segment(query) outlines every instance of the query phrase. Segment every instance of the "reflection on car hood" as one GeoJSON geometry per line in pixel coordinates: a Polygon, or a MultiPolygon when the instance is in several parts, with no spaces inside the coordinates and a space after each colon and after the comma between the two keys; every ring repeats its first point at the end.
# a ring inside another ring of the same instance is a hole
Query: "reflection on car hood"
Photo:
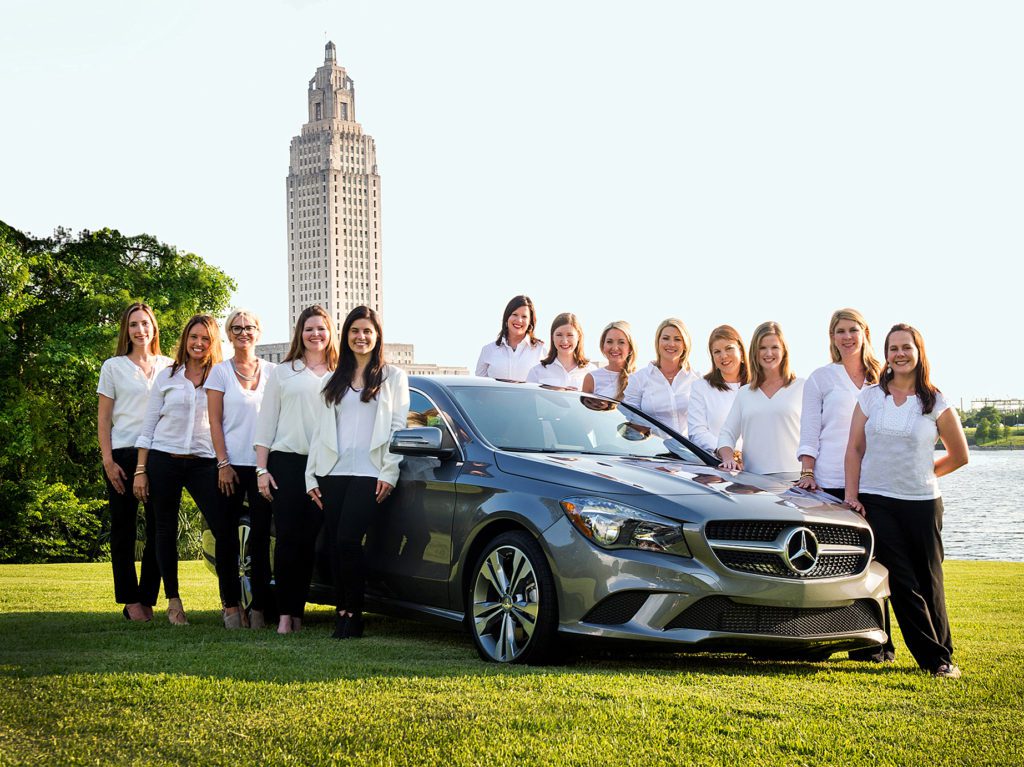
{"type": "MultiPolygon", "coordinates": [[[[540,454],[495,452],[495,462],[503,472],[571,487],[582,493],[592,493],[604,496],[641,496],[652,495],[667,498],[683,496],[696,500],[695,496],[706,498],[722,512],[724,505],[734,506],[741,496],[749,499],[741,504],[744,516],[759,509],[777,513],[782,506],[801,511],[828,511],[830,503],[837,504],[837,500],[822,493],[810,493],[797,488],[790,482],[744,472],[729,472],[708,466],[698,466],[673,459],[567,454],[540,454]]],[[[710,511],[706,504],[697,504],[710,511]]]]}

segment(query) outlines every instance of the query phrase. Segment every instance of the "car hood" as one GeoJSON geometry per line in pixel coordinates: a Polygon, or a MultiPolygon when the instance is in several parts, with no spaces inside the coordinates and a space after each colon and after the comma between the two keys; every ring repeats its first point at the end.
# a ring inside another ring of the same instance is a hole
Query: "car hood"
{"type": "Polygon", "coordinates": [[[780,514],[797,519],[814,512],[829,514],[842,511],[837,500],[823,493],[811,493],[797,488],[790,482],[745,472],[728,472],[713,467],[696,465],[673,459],[565,454],[535,454],[495,452],[495,464],[504,472],[571,488],[574,492],[614,497],[649,508],[656,506],[661,513],[667,513],[671,507],[681,505],[686,508],[685,517],[699,516],[776,517],[780,514]]]}

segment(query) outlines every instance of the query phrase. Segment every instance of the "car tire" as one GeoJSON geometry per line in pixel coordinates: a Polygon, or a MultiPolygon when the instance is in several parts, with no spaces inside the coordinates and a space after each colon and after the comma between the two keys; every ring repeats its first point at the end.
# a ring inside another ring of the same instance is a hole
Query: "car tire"
{"type": "Polygon", "coordinates": [[[466,592],[466,624],[481,658],[489,662],[529,664],[551,663],[559,658],[557,594],[550,568],[541,547],[533,537],[524,531],[510,531],[498,535],[486,545],[473,567],[466,592]]]}
{"type": "MultiPolygon", "coordinates": [[[[252,561],[250,546],[251,524],[247,514],[240,517],[237,532],[239,543],[239,551],[238,568],[242,609],[247,609],[251,605],[252,599],[251,581],[252,561]]],[[[204,519],[202,537],[203,558],[207,569],[216,576],[216,544],[214,536],[204,519]]]]}

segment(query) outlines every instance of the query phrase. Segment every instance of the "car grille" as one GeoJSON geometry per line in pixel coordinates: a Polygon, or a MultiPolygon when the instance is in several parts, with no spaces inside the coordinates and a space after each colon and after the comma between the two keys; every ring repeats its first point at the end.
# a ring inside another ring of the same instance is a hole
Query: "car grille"
{"type": "Polygon", "coordinates": [[[792,608],[742,604],[724,596],[712,596],[700,600],[679,614],[665,626],[665,630],[684,629],[794,637],[811,637],[879,630],[881,621],[877,606],[872,600],[862,599],[844,607],[828,608],[792,608]]]}
{"type": "Polygon", "coordinates": [[[856,526],[820,523],[800,524],[778,521],[709,521],[704,528],[705,536],[718,559],[729,569],[753,574],[790,579],[814,579],[852,576],[861,572],[868,566],[873,541],[869,529],[856,526]],[[789,532],[804,527],[812,533],[817,543],[817,561],[812,568],[802,573],[787,565],[784,544],[789,532]]]}
{"type": "Polygon", "coordinates": [[[598,603],[582,618],[582,622],[604,625],[621,625],[630,621],[647,600],[650,592],[636,591],[627,591],[610,595],[598,603]]]}

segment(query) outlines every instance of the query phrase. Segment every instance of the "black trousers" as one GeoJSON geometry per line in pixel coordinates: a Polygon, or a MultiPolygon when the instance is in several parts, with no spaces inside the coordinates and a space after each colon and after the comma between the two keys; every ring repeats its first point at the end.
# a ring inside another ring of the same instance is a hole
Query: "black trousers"
{"type": "Polygon", "coordinates": [[[311,500],[305,490],[306,455],[277,451],[272,451],[269,456],[268,469],[278,487],[271,491],[273,495],[272,507],[276,534],[274,567],[279,614],[300,618],[303,616],[313,571],[317,536],[323,521],[323,513],[311,500]]]}
{"type": "Polygon", "coordinates": [[[116,602],[123,604],[139,603],[149,606],[155,605],[160,586],[160,574],[156,556],[154,507],[150,501],[144,504],[146,539],[142,554],[141,573],[137,576],[135,567],[138,509],[139,502],[133,495],[132,486],[134,471],[137,464],[137,450],[131,447],[113,449],[112,455],[115,462],[126,474],[124,493],[118,493],[104,473],[109,500],[110,518],[110,549],[116,602]]]}
{"type": "Polygon", "coordinates": [[[317,478],[324,507],[324,515],[331,547],[336,603],[338,611],[357,613],[362,611],[366,577],[363,543],[369,524],[378,506],[376,499],[377,478],[361,476],[324,476],[317,478]]]}
{"type": "MultiPolygon", "coordinates": [[[[250,526],[248,545],[252,599],[251,608],[256,610],[274,612],[274,599],[271,590],[270,539],[272,512],[270,503],[258,493],[255,466],[232,466],[239,479],[231,496],[220,495],[221,509],[218,525],[224,527],[224,534],[214,531],[216,546],[215,554],[218,565],[222,561],[234,563],[229,584],[222,577],[218,566],[218,574],[222,600],[225,605],[233,606],[241,600],[241,590],[238,574],[239,544],[238,527],[241,517],[248,511],[250,526]]],[[[209,526],[214,529],[213,523],[208,519],[209,526]]]]}
{"type": "Polygon", "coordinates": [[[860,497],[875,535],[875,557],[889,569],[892,608],[908,648],[920,667],[930,672],[952,661],[953,646],[945,601],[942,564],[944,555],[941,537],[943,506],[941,498],[931,500],[909,501],[862,493],[860,497]]]}
{"type": "Polygon", "coordinates": [[[156,525],[156,556],[164,583],[165,595],[168,599],[179,597],[178,580],[178,555],[177,551],[178,523],[182,490],[186,488],[208,522],[211,517],[216,517],[220,504],[217,482],[216,460],[212,458],[182,458],[157,450],[150,450],[147,467],[150,487],[150,497],[153,505],[156,525]]]}

